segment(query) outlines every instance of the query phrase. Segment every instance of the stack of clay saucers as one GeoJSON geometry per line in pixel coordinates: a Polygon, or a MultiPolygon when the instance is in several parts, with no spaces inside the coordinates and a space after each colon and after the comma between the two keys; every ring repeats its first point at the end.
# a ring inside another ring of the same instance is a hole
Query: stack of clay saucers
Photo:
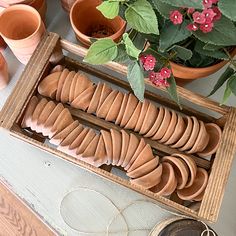
{"type": "Polygon", "coordinates": [[[97,117],[105,119],[107,121],[113,122],[123,128],[133,130],[146,137],[150,138],[159,142],[190,154],[196,153],[202,157],[208,156],[216,152],[221,139],[221,130],[219,126],[212,123],[206,124],[194,117],[182,116],[174,111],[163,107],[157,107],[145,98],[144,102],[140,102],[133,94],[127,94],[113,89],[105,83],[98,83],[96,86],[84,73],[77,73],[63,69],[64,70],[55,72],[47,76],[39,85],[38,90],[41,95],[55,99],[64,103],[68,103],[73,107],[95,114],[97,117]]]}

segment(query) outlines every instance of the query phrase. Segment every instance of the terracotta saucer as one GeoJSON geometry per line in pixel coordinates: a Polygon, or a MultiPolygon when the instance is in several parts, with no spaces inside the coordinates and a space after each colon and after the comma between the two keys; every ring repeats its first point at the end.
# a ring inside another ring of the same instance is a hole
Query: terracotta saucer
{"type": "Polygon", "coordinates": [[[158,157],[154,157],[154,158],[143,165],[133,170],[134,171],[127,172],[127,176],[129,176],[131,178],[138,178],[143,176],[153,171],[159,164],[159,157],[157,156],[158,157]]]}
{"type": "Polygon", "coordinates": [[[177,178],[176,180],[174,169],[171,164],[167,163],[168,162],[163,162],[162,165],[162,174],[160,183],[149,190],[159,195],[164,196],[168,196],[172,194],[175,190],[177,185],[177,178]]]}
{"type": "Polygon", "coordinates": [[[60,132],[54,136],[49,140],[50,143],[58,146],[59,145],[60,145],[63,140],[76,128],[79,124],[78,120],[76,120],[60,132]]]}
{"type": "Polygon", "coordinates": [[[128,122],[132,115],[135,110],[135,109],[138,104],[138,100],[131,92],[129,95],[127,104],[124,112],[123,115],[120,125],[122,127],[124,127],[128,122]]]}
{"type": "Polygon", "coordinates": [[[205,188],[198,196],[193,199],[195,201],[199,201],[197,202],[202,201],[203,198],[205,193],[205,188]]]}
{"type": "Polygon", "coordinates": [[[171,164],[173,166],[175,173],[175,175],[177,179],[177,189],[183,189],[186,185],[188,181],[189,174],[189,170],[188,167],[184,161],[178,158],[171,156],[166,156],[162,158],[163,163],[164,162],[167,162],[171,164]]]}
{"type": "Polygon", "coordinates": [[[128,165],[136,150],[137,149],[140,142],[136,136],[134,134],[130,133],[129,143],[126,155],[122,164],[121,165],[122,167],[126,167],[128,165]]]}
{"type": "Polygon", "coordinates": [[[106,116],[105,120],[108,121],[115,121],[119,113],[123,98],[123,93],[119,92],[118,93],[113,102],[106,116]]]}
{"type": "Polygon", "coordinates": [[[51,132],[51,130],[54,124],[58,117],[61,113],[63,111],[64,107],[61,103],[58,103],[55,108],[51,113],[48,118],[44,124],[44,126],[42,128],[42,132],[44,136],[49,136],[49,135],[51,132]]]}
{"type": "Polygon", "coordinates": [[[104,83],[102,87],[101,96],[100,96],[96,112],[97,113],[99,109],[104,102],[105,100],[113,90],[112,90],[110,86],[105,83],[104,83]]]}
{"type": "Polygon", "coordinates": [[[186,126],[183,118],[178,113],[177,116],[177,123],[173,133],[169,139],[165,143],[166,145],[170,145],[176,143],[182,136],[186,129],[186,126]]]}
{"type": "Polygon", "coordinates": [[[95,113],[97,109],[98,105],[102,90],[103,86],[103,84],[99,82],[96,87],[95,91],[93,95],[87,111],[89,113],[95,113]]]}
{"type": "Polygon", "coordinates": [[[110,130],[112,141],[112,148],[113,152],[112,155],[113,159],[112,161],[112,165],[117,165],[117,164],[119,161],[121,152],[122,140],[122,136],[120,132],[116,130],[112,129],[110,130]]]}
{"type": "Polygon", "coordinates": [[[99,141],[98,143],[94,157],[94,165],[96,162],[96,166],[104,164],[107,162],[107,158],[105,144],[102,136],[100,135],[99,141]]]}
{"type": "Polygon", "coordinates": [[[155,119],[155,122],[152,127],[148,132],[148,133],[143,136],[145,137],[151,137],[156,133],[160,126],[163,120],[165,111],[163,107],[160,107],[158,110],[157,115],[155,119]]]}
{"type": "Polygon", "coordinates": [[[128,149],[129,141],[130,136],[129,135],[126,131],[122,130],[121,129],[122,141],[121,152],[120,156],[119,161],[117,164],[117,166],[120,166],[123,162],[127,153],[128,149]]]}
{"type": "Polygon", "coordinates": [[[87,109],[90,103],[92,97],[96,88],[95,86],[91,86],[82,92],[82,94],[81,92],[79,96],[75,98],[71,104],[72,107],[83,110],[84,112],[87,109]]]}
{"type": "Polygon", "coordinates": [[[164,117],[161,124],[159,128],[154,135],[154,136],[151,137],[151,139],[156,140],[158,140],[162,138],[165,134],[168,128],[171,121],[171,116],[170,111],[166,108],[164,108],[164,117]]]}
{"type": "Polygon", "coordinates": [[[78,154],[82,154],[85,150],[89,144],[93,139],[96,135],[95,131],[93,129],[89,129],[88,133],[86,135],[81,143],[78,147],[76,152],[77,156],[78,154]]]}
{"type": "Polygon", "coordinates": [[[222,131],[220,127],[217,125],[213,123],[208,123],[204,125],[209,136],[209,142],[205,149],[201,152],[197,154],[201,157],[206,157],[211,155],[215,153],[217,150],[220,144],[222,135],[222,131]]]}
{"type": "Polygon", "coordinates": [[[108,112],[110,109],[112,104],[116,97],[118,93],[118,91],[117,90],[113,90],[107,97],[101,105],[97,112],[97,117],[101,118],[105,118],[107,116],[108,112]]]}
{"type": "Polygon", "coordinates": [[[164,135],[159,141],[161,143],[166,143],[170,138],[173,134],[175,130],[177,123],[177,116],[176,112],[175,112],[171,110],[171,119],[168,127],[164,135]]]}
{"type": "Polygon", "coordinates": [[[190,187],[193,183],[195,179],[197,171],[197,166],[194,160],[190,157],[186,155],[182,154],[173,154],[171,155],[182,159],[187,165],[189,169],[190,174],[189,177],[188,181],[185,187],[190,187]]]}
{"type": "Polygon", "coordinates": [[[49,101],[44,108],[41,113],[38,119],[37,124],[36,132],[40,133],[41,132],[43,131],[43,127],[46,121],[49,117],[51,113],[52,113],[56,106],[56,105],[53,101],[49,101]]]}
{"type": "Polygon", "coordinates": [[[60,101],[62,88],[64,84],[65,80],[69,73],[69,70],[68,69],[64,69],[60,75],[58,82],[58,84],[56,94],[56,100],[59,101],[60,101]]]}
{"type": "Polygon", "coordinates": [[[39,101],[37,97],[35,96],[33,96],[30,100],[27,106],[23,119],[21,123],[21,127],[23,128],[27,128],[30,127],[32,120],[31,121],[33,113],[39,101]]]}
{"type": "Polygon", "coordinates": [[[209,135],[206,130],[204,123],[201,121],[199,121],[200,125],[200,130],[197,138],[194,145],[193,146],[190,150],[185,153],[188,153],[190,154],[203,151],[206,147],[209,142],[209,135]]]}
{"type": "Polygon", "coordinates": [[[139,132],[143,124],[144,119],[147,113],[147,112],[149,105],[150,102],[149,101],[145,99],[143,103],[142,104],[141,112],[140,113],[139,118],[136,125],[134,130],[135,132],[139,132]]]}
{"type": "Polygon", "coordinates": [[[76,75],[77,80],[76,84],[74,88],[74,98],[73,100],[77,98],[80,94],[90,87],[94,86],[93,85],[93,83],[84,73],[80,72],[77,72],[76,75]]]}
{"type": "Polygon", "coordinates": [[[185,151],[191,149],[195,143],[199,133],[200,129],[200,125],[197,119],[195,119],[197,118],[192,116],[191,119],[192,117],[193,122],[193,126],[191,134],[187,142],[184,146],[179,149],[181,151],[185,151]]]}
{"type": "Polygon", "coordinates": [[[132,115],[127,123],[124,128],[127,129],[132,129],[132,131],[135,127],[138,121],[139,116],[140,116],[142,105],[141,101],[140,103],[139,101],[132,115]]]}
{"type": "Polygon", "coordinates": [[[120,111],[116,119],[115,124],[120,124],[121,121],[125,111],[127,104],[129,96],[129,95],[125,93],[123,98],[121,106],[120,111]]]}
{"type": "Polygon", "coordinates": [[[148,109],[146,114],[142,125],[139,133],[141,134],[145,134],[148,133],[148,132],[153,126],[156,120],[157,115],[158,113],[158,109],[154,104],[150,102],[149,105],[148,109]]]}
{"type": "Polygon", "coordinates": [[[67,103],[69,101],[69,97],[71,85],[74,77],[76,73],[74,71],[70,71],[68,75],[65,80],[64,84],[62,88],[60,100],[63,103],[67,103]]]}
{"type": "Polygon", "coordinates": [[[182,136],[175,144],[170,147],[174,148],[179,148],[185,145],[189,139],[192,132],[193,124],[193,123],[192,119],[188,116],[187,116],[183,118],[185,122],[185,124],[187,124],[186,128],[182,136]]]}
{"type": "Polygon", "coordinates": [[[143,150],[144,149],[145,149],[146,144],[143,138],[139,141],[139,144],[137,148],[134,153],[129,162],[124,168],[127,172],[128,170],[135,161],[139,155],[143,150]]]}
{"type": "Polygon", "coordinates": [[[100,137],[99,135],[95,135],[94,137],[85,149],[83,153],[78,155],[80,158],[81,156],[81,160],[83,160],[89,158],[90,158],[94,160],[95,156],[95,154],[98,144],[100,137]]]}
{"type": "Polygon", "coordinates": [[[55,97],[57,89],[59,79],[62,72],[56,72],[47,76],[40,82],[38,86],[38,90],[39,94],[40,94],[47,97],[52,97],[50,98],[55,99],[55,97]]]}
{"type": "Polygon", "coordinates": [[[206,170],[202,168],[198,168],[197,171],[196,177],[193,184],[190,187],[182,189],[177,191],[177,195],[183,200],[192,200],[200,195],[205,189],[207,185],[208,179],[208,174],[206,170]]]}
{"type": "MultiPolygon", "coordinates": [[[[139,154],[136,158],[132,164],[127,170],[127,172],[130,172],[136,169],[150,161],[154,158],[152,150],[149,144],[146,144],[146,145],[139,154]]],[[[140,144],[142,142],[141,140],[140,144]]]]}
{"type": "Polygon", "coordinates": [[[71,87],[70,85],[69,98],[69,103],[70,103],[74,100],[75,96],[74,94],[77,81],[77,73],[76,73],[72,80],[71,87]]]}
{"type": "Polygon", "coordinates": [[[133,179],[132,179],[129,181],[133,184],[136,184],[141,186],[145,188],[145,189],[149,189],[160,183],[161,179],[162,171],[162,164],[159,165],[159,166],[152,171],[145,175],[139,178],[133,179]]]}
{"type": "Polygon", "coordinates": [[[54,66],[54,67],[50,72],[50,74],[57,72],[62,72],[65,67],[66,66],[61,65],[58,65],[54,66]]]}
{"type": "Polygon", "coordinates": [[[102,136],[104,141],[105,147],[107,157],[108,161],[107,159],[107,165],[110,165],[111,164],[113,159],[113,155],[112,142],[111,133],[104,130],[101,130],[101,136],[102,136]]]}

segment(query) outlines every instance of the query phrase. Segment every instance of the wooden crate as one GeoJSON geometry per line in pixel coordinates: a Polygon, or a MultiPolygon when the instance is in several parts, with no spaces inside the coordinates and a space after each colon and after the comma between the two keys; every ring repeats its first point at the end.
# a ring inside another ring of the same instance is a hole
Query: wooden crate
{"type": "MultiPolygon", "coordinates": [[[[193,115],[206,122],[213,122],[221,126],[223,130],[222,141],[216,154],[212,156],[210,160],[203,159],[197,156],[191,155],[199,166],[209,170],[209,181],[202,201],[199,208],[191,208],[185,205],[180,204],[178,200],[173,195],[170,199],[156,195],[150,191],[135,185],[124,179],[111,173],[111,167],[107,166],[99,168],[89,165],[53,148],[45,143],[45,138],[37,134],[21,129],[20,122],[24,111],[32,95],[36,94],[38,84],[48,71],[51,65],[49,62],[50,56],[56,51],[58,55],[62,54],[61,48],[67,51],[78,55],[83,58],[88,50],[65,40],[61,40],[57,34],[53,33],[48,33],[43,39],[30,60],[11,95],[8,99],[0,114],[0,126],[10,131],[10,134],[45,151],[55,154],[56,156],[79,165],[79,166],[88,170],[113,182],[117,183],[156,200],[158,204],[167,209],[199,219],[214,222],[217,220],[226,184],[230,171],[236,147],[236,108],[225,106],[221,106],[216,102],[181,87],[177,88],[181,98],[189,101],[190,105],[185,107],[180,111],[178,106],[171,100],[159,94],[161,89],[155,87],[155,92],[145,91],[145,97],[151,100],[187,115],[193,115]],[[206,113],[198,111],[190,107],[194,104],[206,109],[206,113]],[[207,114],[210,110],[219,114],[218,118],[207,114]]],[[[102,80],[109,82],[126,90],[131,91],[129,84],[127,82],[103,72],[100,67],[96,68],[82,63],[65,56],[64,55],[60,63],[64,63],[69,69],[82,70],[97,77],[102,80]]],[[[120,129],[120,127],[82,111],[67,106],[71,112],[80,122],[96,129],[110,129],[108,128],[120,129]]],[[[180,153],[182,152],[164,145],[150,139],[145,139],[157,152],[161,156],[168,154],[180,153]]],[[[105,65],[106,68],[113,70],[123,75],[127,74],[127,66],[112,62],[105,65]]],[[[154,87],[146,79],[145,83],[154,87]]]]}

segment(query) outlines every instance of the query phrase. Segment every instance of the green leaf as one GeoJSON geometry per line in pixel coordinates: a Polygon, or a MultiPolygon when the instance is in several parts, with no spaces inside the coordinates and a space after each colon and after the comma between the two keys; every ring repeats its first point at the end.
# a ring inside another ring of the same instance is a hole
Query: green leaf
{"type": "Polygon", "coordinates": [[[198,9],[202,9],[203,7],[202,1],[200,0],[159,0],[165,3],[169,4],[173,6],[180,7],[190,8],[191,7],[198,9]]]}
{"type": "Polygon", "coordinates": [[[213,45],[208,43],[204,45],[203,48],[204,49],[210,51],[218,50],[224,48],[221,46],[213,45]]]}
{"type": "Polygon", "coordinates": [[[160,35],[160,44],[159,49],[162,53],[163,52],[168,48],[177,43],[191,36],[191,33],[186,27],[188,23],[185,21],[180,25],[175,25],[171,22],[167,22],[160,35]]]}
{"type": "Polygon", "coordinates": [[[167,80],[170,85],[170,86],[166,88],[168,93],[173,100],[179,105],[180,109],[182,109],[181,105],[180,104],[179,97],[177,93],[177,89],[175,79],[173,75],[171,75],[171,77],[167,79],[167,80]]]}
{"type": "Polygon", "coordinates": [[[234,74],[230,76],[229,81],[229,86],[234,95],[236,96],[236,71],[234,74]]]}
{"type": "Polygon", "coordinates": [[[223,14],[227,17],[233,21],[236,21],[236,7],[235,0],[221,0],[218,2],[218,6],[220,10],[222,13],[223,14]]]}
{"type": "Polygon", "coordinates": [[[177,53],[176,56],[177,57],[185,61],[191,59],[191,58],[193,55],[192,51],[188,49],[178,45],[174,45],[168,50],[172,50],[177,53]]]}
{"type": "Polygon", "coordinates": [[[148,33],[159,34],[157,18],[153,9],[150,3],[146,0],[138,0],[131,4],[130,4],[125,13],[125,16],[127,21],[130,26],[140,32],[150,34],[148,33]]]}
{"type": "Polygon", "coordinates": [[[151,0],[151,1],[155,7],[158,11],[164,18],[169,19],[170,15],[170,12],[174,10],[178,10],[179,8],[166,3],[164,3],[159,0],[151,0]]]}
{"type": "Polygon", "coordinates": [[[112,61],[116,62],[121,63],[126,63],[130,60],[125,48],[126,47],[122,44],[120,44],[120,46],[119,44],[117,48],[118,50],[117,57],[112,61]]]}
{"type": "Polygon", "coordinates": [[[220,77],[215,85],[213,89],[208,96],[210,96],[214,94],[225,82],[226,81],[228,80],[230,76],[234,74],[234,70],[230,67],[227,67],[227,68],[224,72],[220,77]]]}
{"type": "Polygon", "coordinates": [[[103,64],[108,62],[111,61],[117,57],[118,50],[117,48],[117,44],[112,41],[114,40],[107,38],[106,39],[102,39],[98,40],[90,46],[88,52],[83,61],[91,64],[96,65],[103,64]]]}
{"type": "Polygon", "coordinates": [[[119,11],[119,2],[117,1],[104,1],[96,8],[107,18],[112,19],[116,17],[117,15],[118,17],[119,11]]]}
{"type": "Polygon", "coordinates": [[[143,50],[147,40],[146,39],[146,34],[141,33],[133,29],[132,29],[128,31],[129,37],[131,38],[134,45],[134,46],[140,50],[143,50]]]}
{"type": "Polygon", "coordinates": [[[230,96],[232,92],[229,85],[229,80],[228,80],[224,93],[223,98],[221,104],[221,105],[224,104],[225,104],[225,103],[228,99],[230,96]]]}
{"type": "Polygon", "coordinates": [[[130,36],[126,33],[123,34],[123,39],[125,46],[127,54],[134,58],[138,60],[139,56],[139,55],[141,52],[141,50],[137,49],[129,37],[130,36]]]}
{"type": "Polygon", "coordinates": [[[128,71],[127,78],[134,93],[139,100],[142,101],[144,100],[144,93],[145,89],[144,78],[143,72],[140,66],[137,61],[133,62],[128,65],[128,71]]]}
{"type": "Polygon", "coordinates": [[[198,39],[206,43],[223,46],[232,46],[236,45],[236,28],[232,21],[227,18],[223,16],[222,15],[221,19],[215,22],[214,27],[212,31],[208,33],[204,33],[199,30],[192,33],[198,38],[198,39]]]}

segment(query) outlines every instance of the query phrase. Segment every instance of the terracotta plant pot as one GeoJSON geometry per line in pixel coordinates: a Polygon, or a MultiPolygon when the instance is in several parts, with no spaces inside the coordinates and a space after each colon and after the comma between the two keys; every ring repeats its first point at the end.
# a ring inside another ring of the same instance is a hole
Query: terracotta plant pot
{"type": "Polygon", "coordinates": [[[122,18],[118,16],[111,20],[104,17],[100,11],[95,8],[103,1],[99,0],[77,0],[72,7],[70,13],[70,19],[72,27],[75,33],[78,40],[86,46],[89,47],[91,44],[90,38],[103,38],[108,37],[117,42],[118,42],[125,30],[126,26],[126,22],[122,18]]]}
{"type": "Polygon", "coordinates": [[[63,9],[69,14],[71,9],[73,5],[76,0],[61,0],[61,4],[63,9]]]}
{"type": "Polygon", "coordinates": [[[23,4],[21,5],[17,5],[11,6],[5,9],[0,15],[0,33],[3,38],[18,59],[22,63],[26,65],[41,39],[45,31],[44,25],[38,12],[32,7],[23,4]]]}
{"type": "Polygon", "coordinates": [[[9,82],[8,67],[6,62],[5,59],[1,53],[0,54],[0,90],[6,87],[9,82]]]}

